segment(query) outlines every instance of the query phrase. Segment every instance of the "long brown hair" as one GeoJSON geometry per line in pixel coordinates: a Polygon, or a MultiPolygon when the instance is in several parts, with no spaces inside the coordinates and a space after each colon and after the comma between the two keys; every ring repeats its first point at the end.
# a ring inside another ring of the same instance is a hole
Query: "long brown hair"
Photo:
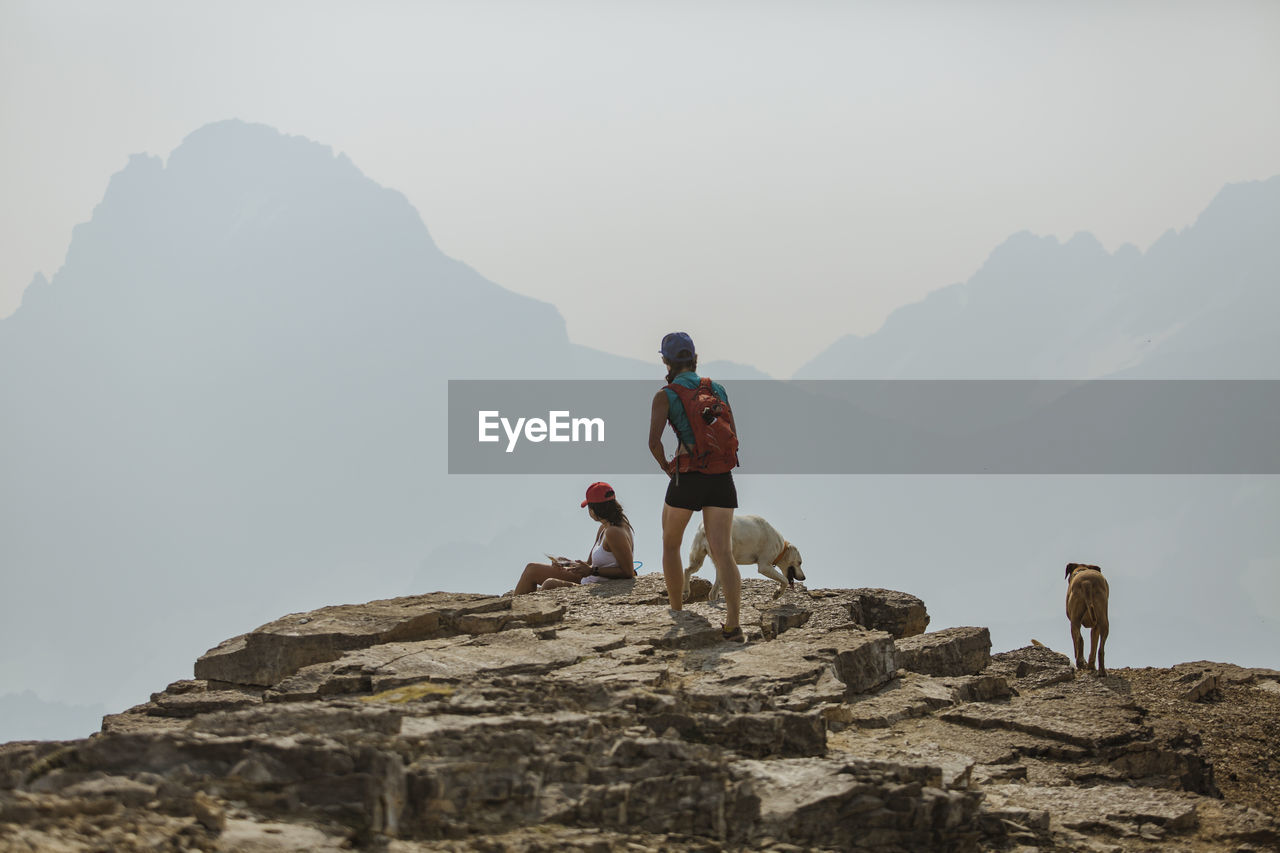
{"type": "Polygon", "coordinates": [[[592,502],[588,505],[595,515],[613,526],[624,526],[628,528],[632,527],[619,502],[615,498],[600,502],[592,502]]]}

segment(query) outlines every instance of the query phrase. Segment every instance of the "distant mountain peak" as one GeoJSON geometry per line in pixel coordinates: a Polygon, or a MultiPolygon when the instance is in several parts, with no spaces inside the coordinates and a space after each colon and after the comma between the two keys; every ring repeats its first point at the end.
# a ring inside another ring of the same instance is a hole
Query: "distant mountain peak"
{"type": "Polygon", "coordinates": [[[1105,253],[1105,249],[1102,244],[1091,232],[1085,231],[1078,231],[1063,245],[1074,249],[1100,253],[1105,253]]]}
{"type": "Polygon", "coordinates": [[[1168,231],[1144,253],[1126,243],[1110,254],[1090,232],[1078,232],[1065,242],[1021,230],[996,247],[969,281],[935,290],[920,301],[896,309],[873,335],[845,335],[797,371],[796,378],[915,378],[919,379],[1082,378],[1116,375],[1153,378],[1267,378],[1280,375],[1280,350],[1268,320],[1280,310],[1280,240],[1280,176],[1225,186],[1189,228],[1168,231]]]}
{"type": "Polygon", "coordinates": [[[275,174],[282,177],[299,173],[312,174],[319,170],[336,175],[367,180],[347,157],[335,154],[332,147],[299,135],[286,134],[268,125],[229,119],[204,125],[186,136],[169,156],[166,167],[181,172],[186,171],[262,179],[275,174]]]}
{"type": "Polygon", "coordinates": [[[1205,238],[1218,239],[1229,237],[1232,231],[1240,232],[1242,228],[1247,226],[1247,231],[1236,235],[1250,240],[1259,235],[1259,231],[1266,232],[1272,240],[1280,237],[1280,174],[1267,179],[1226,184],[1214,197],[1205,209],[1197,218],[1192,228],[1205,238]]]}

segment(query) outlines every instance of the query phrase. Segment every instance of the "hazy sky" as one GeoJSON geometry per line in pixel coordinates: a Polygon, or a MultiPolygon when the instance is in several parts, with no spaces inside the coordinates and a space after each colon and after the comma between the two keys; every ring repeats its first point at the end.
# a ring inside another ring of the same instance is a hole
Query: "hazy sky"
{"type": "Polygon", "coordinates": [[[443,249],[501,285],[557,304],[574,342],[649,359],[661,333],[675,327],[696,328],[701,351],[785,376],[846,332],[874,332],[891,309],[972,274],[993,247],[1018,229],[1067,237],[1088,229],[1111,250],[1128,241],[1144,249],[1166,229],[1187,227],[1224,183],[1280,174],[1280,5],[1274,2],[936,3],[399,2],[323,3],[0,1],[0,316],[11,314],[35,271],[52,276],[62,262],[74,224],[87,220],[113,174],[137,151],[166,155],[193,129],[225,117],[260,122],[331,145],[376,181],[406,193],[443,249]]]}

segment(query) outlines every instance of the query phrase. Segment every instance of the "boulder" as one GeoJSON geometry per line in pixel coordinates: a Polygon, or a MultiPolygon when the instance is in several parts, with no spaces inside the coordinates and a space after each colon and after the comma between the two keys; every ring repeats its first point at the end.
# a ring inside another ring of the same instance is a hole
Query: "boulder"
{"type": "Polygon", "coordinates": [[[911,850],[946,849],[948,838],[975,825],[981,798],[977,792],[943,788],[941,768],[925,764],[877,761],[845,757],[838,762],[807,759],[738,762],[732,766],[737,777],[749,779],[760,796],[759,817],[763,832],[773,839],[804,848],[911,850]]]}
{"type": "Polygon", "coordinates": [[[1222,676],[1218,673],[1212,672],[1195,679],[1182,695],[1183,700],[1191,702],[1199,701],[1220,688],[1222,681],[1222,676]]]}
{"type": "Polygon", "coordinates": [[[990,664],[993,670],[999,668],[1013,678],[1022,678],[1037,672],[1072,666],[1071,658],[1042,645],[1030,645],[1013,650],[991,655],[990,664]]]}
{"type": "Polygon", "coordinates": [[[982,671],[989,663],[991,643],[988,629],[984,627],[957,627],[895,640],[899,667],[915,672],[935,676],[951,676],[974,675],[982,671]]]}
{"type": "Polygon", "coordinates": [[[1056,652],[1042,645],[1032,645],[992,655],[989,664],[984,672],[991,675],[1006,678],[1017,691],[1034,690],[1073,680],[1075,676],[1075,670],[1071,660],[1067,655],[1056,652]]]}
{"type": "Polygon", "coordinates": [[[760,624],[763,636],[767,639],[775,639],[781,634],[789,629],[803,626],[810,618],[812,610],[795,604],[787,603],[768,609],[760,615],[760,624]]]}
{"type": "Polygon", "coordinates": [[[1201,675],[1212,672],[1218,674],[1223,684],[1248,684],[1255,685],[1267,682],[1275,683],[1280,681],[1280,670],[1264,668],[1253,668],[1241,667],[1234,664],[1201,660],[1177,664],[1172,668],[1173,672],[1188,680],[1194,675],[1201,675]]]}
{"type": "Polygon", "coordinates": [[[836,674],[845,685],[849,694],[865,693],[889,681],[894,675],[898,667],[893,639],[885,632],[875,631],[862,633],[844,632],[832,632],[833,639],[839,637],[834,663],[836,674]]]}
{"type": "Polygon", "coordinates": [[[712,581],[697,576],[690,578],[689,585],[690,589],[688,599],[689,603],[702,602],[707,601],[710,592],[713,587],[712,581]]]}
{"type": "Polygon", "coordinates": [[[851,617],[855,623],[871,629],[886,631],[895,639],[914,636],[924,632],[930,620],[923,601],[915,596],[892,590],[873,588],[864,588],[851,591],[847,600],[851,617]]]}

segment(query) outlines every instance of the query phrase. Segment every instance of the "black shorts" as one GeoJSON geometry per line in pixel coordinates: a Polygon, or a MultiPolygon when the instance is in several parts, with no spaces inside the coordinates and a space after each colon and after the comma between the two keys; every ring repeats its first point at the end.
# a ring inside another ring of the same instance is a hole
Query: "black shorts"
{"type": "Polygon", "coordinates": [[[712,474],[697,472],[685,472],[671,477],[664,501],[670,506],[698,511],[702,510],[705,506],[731,508],[738,507],[736,489],[731,472],[712,474]]]}

